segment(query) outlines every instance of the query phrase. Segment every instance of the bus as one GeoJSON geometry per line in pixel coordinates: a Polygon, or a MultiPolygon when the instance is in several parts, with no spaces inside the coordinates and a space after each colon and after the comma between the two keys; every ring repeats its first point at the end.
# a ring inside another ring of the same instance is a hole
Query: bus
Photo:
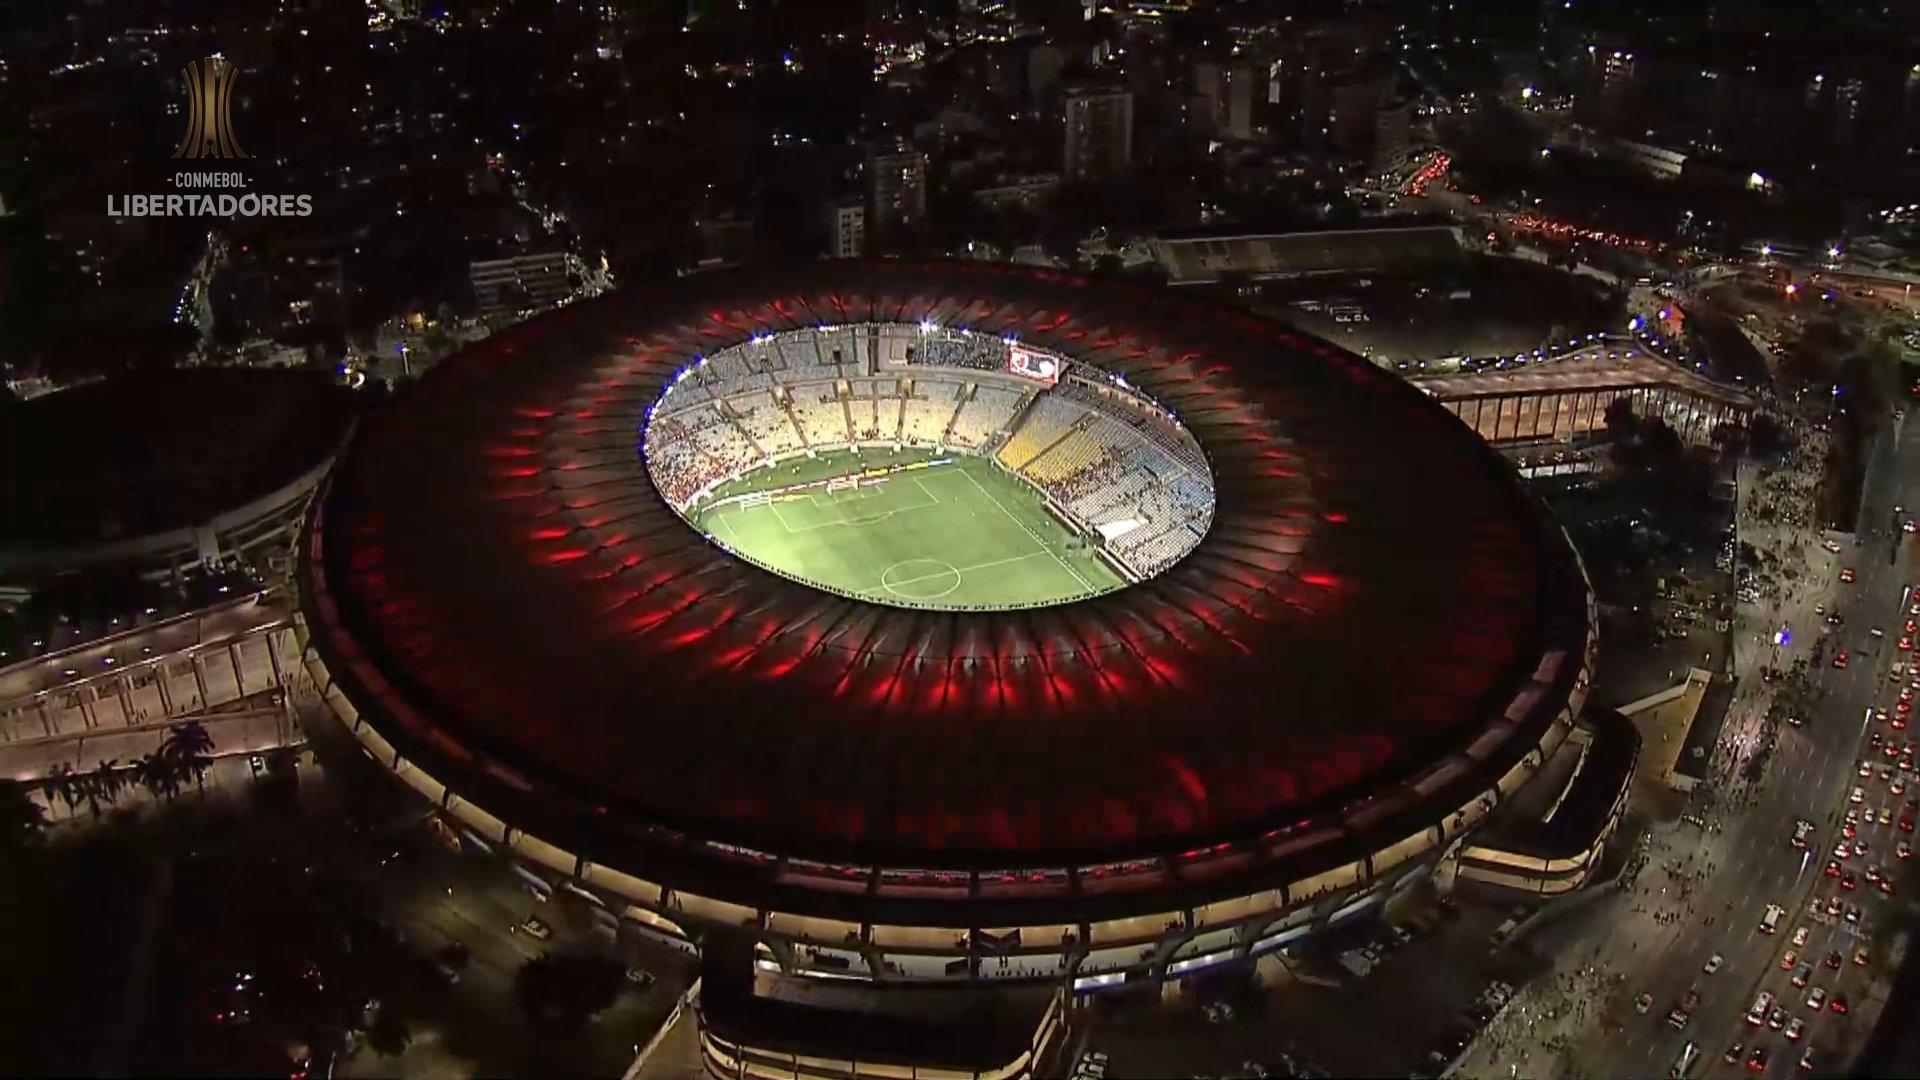
{"type": "Polygon", "coordinates": [[[1688,1041],[1683,1047],[1669,1071],[1669,1075],[1672,1080],[1683,1080],[1700,1058],[1700,1053],[1698,1045],[1695,1041],[1688,1041]]]}

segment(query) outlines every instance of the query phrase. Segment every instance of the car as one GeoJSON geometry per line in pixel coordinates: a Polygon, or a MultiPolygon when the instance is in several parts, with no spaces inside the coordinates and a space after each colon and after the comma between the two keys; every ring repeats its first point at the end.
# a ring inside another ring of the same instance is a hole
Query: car
{"type": "Polygon", "coordinates": [[[1841,875],[1840,882],[1841,888],[1847,890],[1853,890],[1857,888],[1857,882],[1855,874],[1851,871],[1846,871],[1841,875]]]}
{"type": "MultiPolygon", "coordinates": [[[[1867,778],[1871,777],[1873,770],[1873,763],[1869,760],[1862,760],[1859,765],[1857,771],[1857,775],[1862,778],[1867,778]]],[[[1877,737],[1872,744],[1873,748],[1878,748],[1880,743],[1877,737]]],[[[1878,736],[1877,731],[1874,735],[1878,736]]]]}
{"type": "Polygon", "coordinates": [[[1857,834],[1857,822],[1849,821],[1844,823],[1842,829],[1843,839],[1850,840],[1854,838],[1857,834]]]}
{"type": "Polygon", "coordinates": [[[1851,568],[1842,568],[1839,573],[1839,578],[1842,583],[1852,583],[1855,579],[1855,571],[1851,568]]]}
{"type": "Polygon", "coordinates": [[[1877,816],[1878,823],[1883,826],[1892,824],[1892,807],[1881,807],[1877,816]]]}
{"type": "Polygon", "coordinates": [[[1766,1021],[1769,1011],[1774,1008],[1775,998],[1772,992],[1763,990],[1757,996],[1746,1017],[1748,1023],[1758,1027],[1766,1021]]]}
{"type": "Polygon", "coordinates": [[[1842,549],[1840,544],[1834,540],[1830,538],[1823,540],[1822,545],[1823,549],[1831,553],[1839,553],[1842,549]]]}
{"type": "Polygon", "coordinates": [[[1830,996],[1829,1007],[1832,1012],[1845,1015],[1849,1010],[1849,1004],[1844,994],[1836,992],[1830,996]]]}
{"type": "Polygon", "coordinates": [[[1862,966],[1868,966],[1870,961],[1869,952],[1866,946],[1863,945],[1856,948],[1852,956],[1852,961],[1855,965],[1862,966]]]}
{"type": "Polygon", "coordinates": [[[1890,897],[1895,896],[1896,888],[1891,878],[1883,876],[1876,882],[1876,886],[1883,895],[1890,897]]]}
{"type": "Polygon", "coordinates": [[[1915,831],[1915,812],[1909,809],[1903,811],[1898,821],[1898,827],[1902,832],[1911,833],[1915,831]]]}
{"type": "Polygon", "coordinates": [[[1849,859],[1854,852],[1852,837],[1844,837],[1836,843],[1833,853],[1833,861],[1849,859]]]}
{"type": "Polygon", "coordinates": [[[1773,1030],[1781,1030],[1787,1022],[1787,1015],[1783,1007],[1776,1006],[1769,1014],[1767,1020],[1767,1026],[1773,1030]]]}
{"type": "Polygon", "coordinates": [[[1838,970],[1843,966],[1844,958],[1840,951],[1835,950],[1829,952],[1823,963],[1826,968],[1838,970]]]}
{"type": "Polygon", "coordinates": [[[1810,963],[1800,963],[1794,971],[1790,981],[1795,988],[1805,988],[1812,974],[1813,969],[1810,963]]]}
{"type": "Polygon", "coordinates": [[[1824,869],[1825,876],[1839,878],[1843,872],[1841,865],[1838,860],[1829,860],[1824,869]]]}
{"type": "Polygon", "coordinates": [[[1764,1046],[1755,1046],[1748,1055],[1746,1066],[1749,1071],[1755,1073],[1765,1073],[1768,1063],[1768,1053],[1764,1046]]]}
{"type": "Polygon", "coordinates": [[[1897,648],[1902,651],[1911,651],[1913,647],[1913,639],[1907,636],[1903,636],[1898,640],[1897,648]]]}
{"type": "Polygon", "coordinates": [[[1896,775],[1891,781],[1889,787],[1889,793],[1895,796],[1903,795],[1906,789],[1906,785],[1904,777],[1900,775],[1896,775]]]}
{"type": "Polygon", "coordinates": [[[1800,819],[1795,823],[1795,829],[1790,842],[1793,847],[1803,849],[1808,846],[1808,838],[1814,830],[1815,826],[1811,821],[1800,819]]]}
{"type": "Polygon", "coordinates": [[[1792,945],[1797,948],[1804,947],[1810,934],[1810,928],[1805,925],[1798,926],[1792,936],[1792,945]]]}
{"type": "Polygon", "coordinates": [[[516,928],[537,940],[549,940],[552,936],[552,931],[550,927],[538,918],[530,916],[516,928]]]}
{"type": "Polygon", "coordinates": [[[1849,801],[1855,804],[1859,804],[1863,802],[1865,797],[1864,789],[1858,786],[1852,788],[1849,797],[1849,801]]]}
{"type": "Polygon", "coordinates": [[[1884,638],[1885,634],[1884,630],[1878,626],[1870,627],[1869,633],[1870,637],[1876,640],[1884,638]]]}
{"type": "Polygon", "coordinates": [[[1784,1037],[1790,1041],[1798,1041],[1804,1033],[1805,1027],[1803,1019],[1796,1016],[1787,1023],[1783,1032],[1784,1037]]]}
{"type": "Polygon", "coordinates": [[[1820,987],[1815,987],[1810,990],[1805,1002],[1808,1009],[1818,1012],[1825,1008],[1827,1001],[1827,991],[1820,987]]]}
{"type": "Polygon", "coordinates": [[[1707,974],[1714,974],[1724,965],[1724,958],[1721,953],[1715,952],[1708,958],[1703,967],[1703,972],[1707,974]]]}
{"type": "Polygon", "coordinates": [[[1847,651],[1843,649],[1836,652],[1832,661],[1832,667],[1838,669],[1846,669],[1849,665],[1849,657],[1847,651]]]}
{"type": "Polygon", "coordinates": [[[1781,970],[1786,971],[1791,971],[1799,958],[1798,952],[1790,949],[1783,954],[1780,964],[1781,970]]]}
{"type": "Polygon", "coordinates": [[[1845,906],[1845,912],[1844,917],[1845,921],[1851,924],[1858,924],[1861,918],[1861,909],[1856,905],[1850,903],[1845,906]]]}
{"type": "Polygon", "coordinates": [[[1643,1015],[1649,1012],[1653,1005],[1654,1001],[1654,996],[1650,993],[1643,993],[1636,1001],[1636,1012],[1643,1015]]]}
{"type": "Polygon", "coordinates": [[[1828,898],[1825,906],[1825,910],[1828,917],[1832,918],[1836,918],[1840,916],[1842,912],[1842,902],[1837,895],[1828,898]]]}
{"type": "Polygon", "coordinates": [[[1743,1043],[1736,1041],[1731,1043],[1723,1055],[1723,1062],[1730,1064],[1739,1064],[1744,1050],[1743,1043]]]}
{"type": "Polygon", "coordinates": [[[1814,1068],[1814,1047],[1810,1044],[1805,1047],[1798,1066],[1803,1070],[1811,1072],[1814,1068]]]}

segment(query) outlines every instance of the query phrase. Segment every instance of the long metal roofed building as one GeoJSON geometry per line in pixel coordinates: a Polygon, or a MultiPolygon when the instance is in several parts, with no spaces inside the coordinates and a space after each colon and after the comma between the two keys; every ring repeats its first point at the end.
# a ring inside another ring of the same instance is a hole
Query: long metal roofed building
{"type": "Polygon", "coordinates": [[[1262,280],[1371,271],[1405,271],[1457,264],[1463,258],[1458,231],[1453,225],[1408,224],[1282,233],[1232,234],[1205,232],[1188,236],[1170,236],[1153,241],[1157,258],[1172,285],[1207,285],[1231,276],[1262,280]]]}
{"type": "Polygon", "coordinates": [[[1249,315],[1159,290],[997,265],[885,262],[691,278],[671,293],[621,293],[529,321],[466,351],[361,427],[311,514],[301,551],[306,666],[365,749],[470,834],[605,904],[608,915],[691,947],[715,934],[748,936],[763,968],[885,981],[1050,980],[1081,988],[1172,976],[1258,953],[1366,911],[1429,870],[1563,742],[1587,693],[1595,642],[1593,607],[1578,556],[1504,462],[1452,414],[1400,379],[1347,352],[1249,315]],[[1213,470],[1215,513],[1196,547],[1156,577],[1088,599],[1016,611],[907,610],[829,594],[736,559],[686,522],[654,486],[643,450],[651,409],[697,358],[771,333],[922,321],[997,335],[1118,376],[1178,414],[1213,470]]]}

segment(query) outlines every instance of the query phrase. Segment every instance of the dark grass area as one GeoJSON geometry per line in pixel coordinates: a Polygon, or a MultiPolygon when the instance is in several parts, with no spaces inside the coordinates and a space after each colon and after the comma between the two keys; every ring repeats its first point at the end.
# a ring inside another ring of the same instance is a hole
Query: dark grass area
{"type": "Polygon", "coordinates": [[[1852,532],[1856,528],[1865,477],[1865,447],[1871,433],[1852,408],[1836,411],[1831,430],[1831,449],[1820,487],[1817,515],[1827,528],[1843,532],[1852,532]]]}

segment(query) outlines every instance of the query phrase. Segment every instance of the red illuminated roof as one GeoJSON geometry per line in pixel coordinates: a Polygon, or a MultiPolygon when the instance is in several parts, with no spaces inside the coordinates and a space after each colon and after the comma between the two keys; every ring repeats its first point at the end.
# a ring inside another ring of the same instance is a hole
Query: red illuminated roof
{"type": "Polygon", "coordinates": [[[524,324],[444,363],[361,428],[322,504],[306,587],[336,616],[312,620],[336,673],[390,706],[374,720],[403,752],[504,818],[510,802],[590,853],[666,836],[681,845],[712,839],[771,855],[871,867],[1011,869],[1165,857],[1254,841],[1397,790],[1496,730],[1496,750],[1474,752],[1471,781],[1507,764],[1556,707],[1528,687],[1586,645],[1585,587],[1569,550],[1504,464],[1443,407],[1349,353],[1248,315],[1152,290],[993,265],[887,263],[688,279],[669,293],[625,293],[524,324]],[[1218,502],[1211,530],[1191,555],[1151,582],[1069,605],[1006,614],[907,610],[842,599],[741,563],[707,541],[666,506],[638,457],[647,407],[686,362],[757,333],[859,320],[917,321],[926,316],[1003,334],[1112,370],[1177,412],[1213,464],[1218,502]],[[345,656],[365,657],[362,674],[341,673],[345,656]]]}

